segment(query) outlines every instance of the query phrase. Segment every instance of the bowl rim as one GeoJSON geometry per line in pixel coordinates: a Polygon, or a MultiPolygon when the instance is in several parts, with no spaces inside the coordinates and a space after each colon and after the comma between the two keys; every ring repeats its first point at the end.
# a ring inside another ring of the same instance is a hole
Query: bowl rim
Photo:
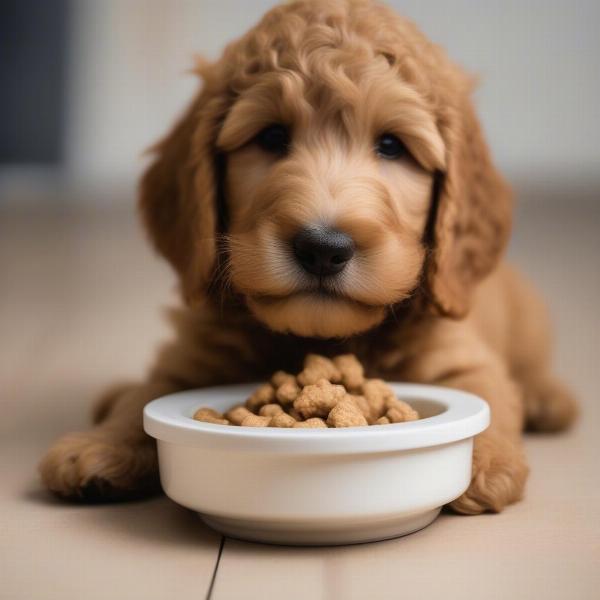
{"type": "Polygon", "coordinates": [[[144,409],[144,431],[159,441],[194,447],[250,452],[280,452],[292,454],[347,454],[416,449],[440,445],[470,438],[486,429],[490,421],[489,405],[477,395],[455,389],[421,384],[389,383],[397,395],[408,400],[421,399],[439,402],[447,407],[445,411],[433,416],[410,422],[339,429],[298,429],[241,427],[200,422],[191,418],[192,411],[202,405],[211,406],[211,395],[231,396],[232,405],[242,402],[261,383],[249,383],[193,389],[170,394],[151,401],[144,409]]]}

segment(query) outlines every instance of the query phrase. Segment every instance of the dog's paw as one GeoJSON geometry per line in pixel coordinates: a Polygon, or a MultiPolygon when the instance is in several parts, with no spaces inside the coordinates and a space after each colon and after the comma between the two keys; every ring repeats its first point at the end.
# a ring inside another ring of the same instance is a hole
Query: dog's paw
{"type": "Polygon", "coordinates": [[[492,512],[499,512],[508,505],[517,501],[522,498],[529,470],[524,457],[521,447],[514,442],[498,436],[483,435],[476,437],[473,454],[472,477],[468,490],[448,505],[458,513],[470,515],[479,514],[487,511],[492,512]]]}
{"type": "Polygon", "coordinates": [[[64,498],[88,501],[110,501],[138,497],[150,494],[160,489],[155,444],[150,440],[133,442],[125,441],[102,429],[97,429],[88,432],[70,434],[61,438],[50,449],[40,464],[39,469],[42,480],[49,490],[64,498]]]}

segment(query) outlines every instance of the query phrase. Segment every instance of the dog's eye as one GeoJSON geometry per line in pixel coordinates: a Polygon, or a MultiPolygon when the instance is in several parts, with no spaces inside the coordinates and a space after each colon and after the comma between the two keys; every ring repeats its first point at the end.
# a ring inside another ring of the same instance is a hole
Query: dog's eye
{"type": "Polygon", "coordinates": [[[276,124],[275,125],[271,125],[262,130],[256,137],[256,141],[261,148],[266,151],[275,154],[284,154],[288,149],[290,139],[289,138],[289,133],[286,127],[282,125],[276,124]]]}
{"type": "Polygon", "coordinates": [[[402,157],[408,152],[405,146],[400,139],[393,135],[385,133],[377,140],[376,151],[382,157],[388,159],[396,159],[402,157]]]}

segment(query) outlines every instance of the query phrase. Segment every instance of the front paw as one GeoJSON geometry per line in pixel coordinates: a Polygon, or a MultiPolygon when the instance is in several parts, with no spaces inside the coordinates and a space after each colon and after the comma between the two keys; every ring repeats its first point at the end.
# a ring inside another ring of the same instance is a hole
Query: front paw
{"type": "Polygon", "coordinates": [[[526,481],[529,471],[521,446],[515,442],[502,437],[483,434],[475,438],[472,471],[472,478],[468,490],[448,505],[458,513],[471,515],[486,512],[500,512],[509,504],[516,502],[522,498],[526,481]]]}
{"type": "Polygon", "coordinates": [[[41,478],[48,489],[64,498],[96,501],[125,499],[149,494],[160,490],[155,443],[151,440],[125,441],[113,432],[97,429],[87,432],[70,434],[63,437],[54,444],[43,459],[39,467],[41,478]]]}

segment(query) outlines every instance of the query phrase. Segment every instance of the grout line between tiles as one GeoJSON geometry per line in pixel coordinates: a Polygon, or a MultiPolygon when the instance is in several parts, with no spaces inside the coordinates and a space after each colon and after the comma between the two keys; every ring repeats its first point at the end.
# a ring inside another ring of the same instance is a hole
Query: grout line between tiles
{"type": "Polygon", "coordinates": [[[218,570],[226,539],[225,536],[222,536],[221,539],[217,557],[211,579],[210,584],[206,596],[205,600],[211,600],[214,586],[218,570]]]}

